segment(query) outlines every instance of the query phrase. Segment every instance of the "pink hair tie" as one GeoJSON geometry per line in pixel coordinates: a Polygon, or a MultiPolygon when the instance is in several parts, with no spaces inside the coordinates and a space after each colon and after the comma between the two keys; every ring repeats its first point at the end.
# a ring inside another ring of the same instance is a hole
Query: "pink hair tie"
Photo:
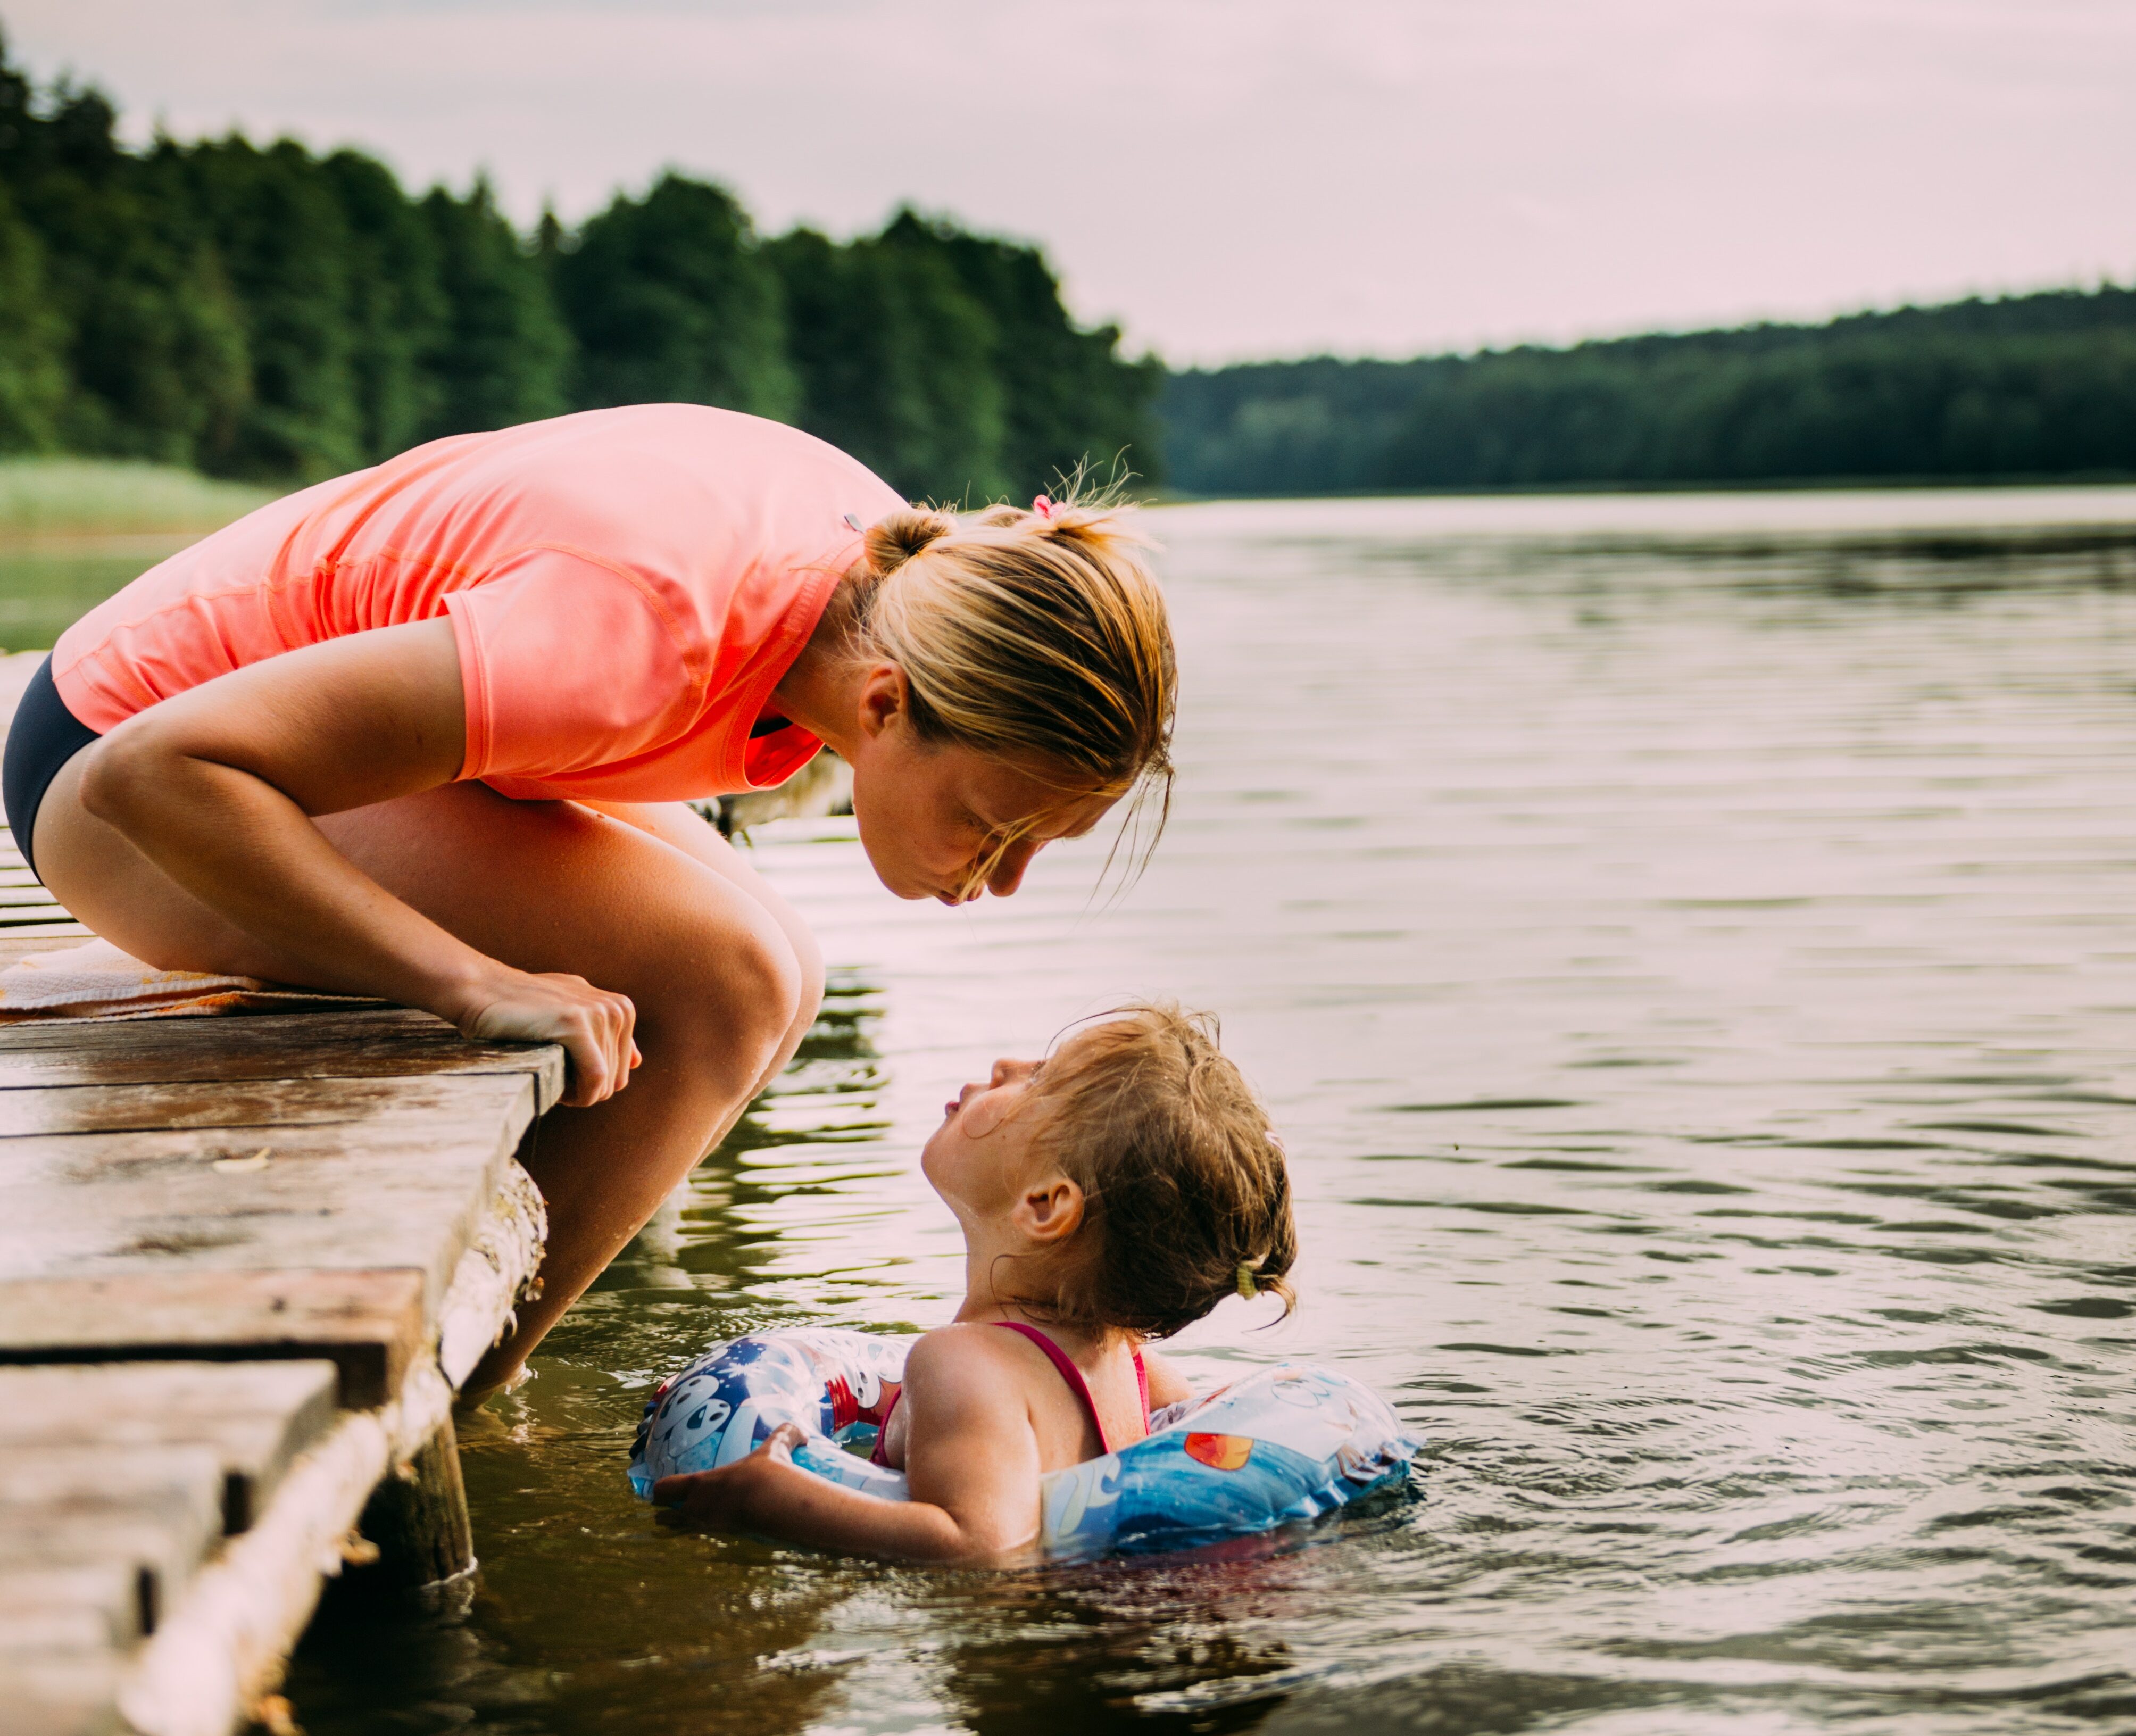
{"type": "Polygon", "coordinates": [[[1051,521],[1054,512],[1054,504],[1046,495],[1041,493],[1035,497],[1031,507],[1032,512],[1043,520],[1051,521]]]}

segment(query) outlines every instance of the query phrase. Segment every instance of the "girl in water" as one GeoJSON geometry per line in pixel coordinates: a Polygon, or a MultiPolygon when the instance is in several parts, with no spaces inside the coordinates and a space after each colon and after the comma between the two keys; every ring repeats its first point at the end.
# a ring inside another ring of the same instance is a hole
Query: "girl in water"
{"type": "Polygon", "coordinates": [[[731,1466],[660,1479],[652,1498],[702,1524],[815,1546],[917,1561],[999,1561],[1039,1535],[1041,1477],[1143,1439],[1152,1411],[1192,1396],[1182,1379],[1143,1346],[1202,1318],[1227,1295],[1274,1290],[1289,1310],[1295,1241],[1284,1160],[1264,1112],[1234,1064],[1218,1050],[1212,1021],[1150,1006],[1085,1028],[1042,1062],[998,1061],[987,1085],[967,1084],[923,1151],[923,1171],[964,1229],[968,1290],[954,1321],[915,1343],[877,1443],[877,1461],[906,1472],[911,1499],[897,1502],[835,1484],[794,1467],[789,1455],[803,1437],[790,1423],[731,1466]]]}
{"type": "Polygon", "coordinates": [[[951,904],[1012,893],[1046,843],[1086,832],[1138,786],[1168,787],[1175,666],[1162,597],[1116,514],[1046,500],[966,520],[910,507],[858,463],[797,429],[713,408],[667,404],[604,410],[438,442],[269,505],[153,569],[70,628],[22,701],[6,744],[5,804],[15,838],[45,885],[95,932],[158,967],[236,973],[386,999],[436,1013],[473,1038],[557,1041],[569,1055],[569,1085],[528,1164],[549,1205],[543,1291],[468,1381],[471,1392],[499,1384],[792,1055],[817,1011],[823,967],[803,924],[685,800],[778,784],[827,743],[852,764],[858,827],[872,867],[891,893],[951,904]]]}

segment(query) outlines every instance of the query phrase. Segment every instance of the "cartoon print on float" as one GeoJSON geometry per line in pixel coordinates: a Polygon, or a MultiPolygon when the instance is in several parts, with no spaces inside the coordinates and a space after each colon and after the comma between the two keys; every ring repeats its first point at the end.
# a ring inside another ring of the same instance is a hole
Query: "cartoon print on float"
{"type": "MultiPolygon", "coordinates": [[[[1339,1371],[1281,1364],[1153,1414],[1145,1438],[1043,1477],[1040,1549],[1052,1557],[1089,1556],[1120,1549],[1168,1549],[1314,1518],[1373,1492],[1400,1486],[1420,1443],[1377,1394],[1339,1371]]],[[[899,1389],[908,1341],[848,1331],[805,1328],[757,1333],[716,1346],[653,1394],[634,1444],[629,1481],[643,1499],[660,1478],[735,1463],[789,1421],[807,1438],[793,1452],[793,1463],[828,1481],[894,1501],[908,1499],[905,1474],[863,1458],[899,1389]]]]}

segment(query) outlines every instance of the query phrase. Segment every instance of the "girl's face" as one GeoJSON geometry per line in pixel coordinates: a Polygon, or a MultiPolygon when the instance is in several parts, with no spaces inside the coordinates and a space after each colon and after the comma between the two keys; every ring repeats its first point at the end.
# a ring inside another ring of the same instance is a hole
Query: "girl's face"
{"type": "Polygon", "coordinates": [[[966,1225],[1005,1218],[1013,1209],[1032,1170],[1036,1115],[1017,1113],[1026,1106],[1042,1063],[1004,1059],[996,1061],[986,1084],[967,1084],[945,1107],[945,1118],[922,1150],[922,1170],[932,1186],[966,1225]]]}
{"type": "Polygon", "coordinates": [[[853,752],[854,810],[864,848],[882,885],[901,899],[934,898],[951,905],[976,899],[983,890],[1004,897],[1016,892],[1032,857],[1051,841],[1087,834],[1112,807],[1116,798],[1091,796],[1063,800],[1060,783],[964,745],[922,741],[911,725],[901,673],[886,667],[884,681],[869,683],[853,752]],[[1012,833],[983,884],[974,880],[976,870],[1012,833]]]}

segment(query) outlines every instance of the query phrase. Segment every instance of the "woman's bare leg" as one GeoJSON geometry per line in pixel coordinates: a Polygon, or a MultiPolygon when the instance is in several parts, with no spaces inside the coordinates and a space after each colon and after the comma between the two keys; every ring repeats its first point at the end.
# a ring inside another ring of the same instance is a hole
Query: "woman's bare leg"
{"type": "Polygon", "coordinates": [[[760,1092],[768,1087],[792,1057],[813,1024],[824,989],[824,967],[818,943],[802,918],[728,840],[687,803],[629,804],[604,803],[586,803],[595,811],[642,829],[693,856],[731,882],[765,908],[791,943],[803,973],[803,991],[796,1021],[774,1065],[757,1086],[760,1092]]]}
{"type": "MultiPolygon", "coordinates": [[[[823,978],[814,948],[796,919],[707,827],[690,834],[671,810],[632,809],[628,822],[574,803],[510,802],[477,783],[459,783],[323,819],[319,827],[337,849],[386,888],[473,946],[522,971],[573,972],[635,1002],[643,1063],[627,1089],[591,1108],[556,1108],[546,1118],[530,1166],[549,1205],[550,1233],[541,1297],[520,1309],[518,1332],[486,1358],[468,1384],[477,1393],[502,1383],[784,1063],[813,1020],[823,978]]],[[[100,935],[153,964],[302,982],[302,972],[211,912],[80,805],[78,759],[56,779],[39,812],[35,840],[40,866],[56,895],[100,935]]]]}

